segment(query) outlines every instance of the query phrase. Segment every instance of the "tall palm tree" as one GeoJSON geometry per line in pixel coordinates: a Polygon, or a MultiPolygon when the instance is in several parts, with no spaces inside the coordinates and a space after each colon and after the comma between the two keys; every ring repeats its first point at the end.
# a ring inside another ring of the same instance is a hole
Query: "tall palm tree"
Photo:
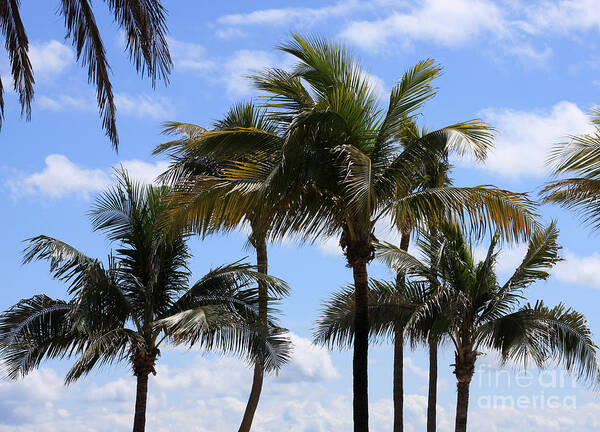
{"type": "Polygon", "coordinates": [[[30,239],[24,261],[49,260],[52,277],[69,284],[70,301],[56,300],[41,294],[21,301],[4,313],[0,319],[0,354],[11,378],[24,375],[39,365],[44,358],[78,357],[65,379],[69,383],[87,374],[93,367],[120,361],[129,362],[137,379],[137,387],[133,431],[144,431],[148,378],[160,353],[159,348],[165,340],[232,352],[252,362],[259,358],[264,359],[266,370],[277,369],[288,359],[289,343],[282,330],[270,321],[267,335],[258,324],[256,283],[260,282],[274,295],[282,295],[287,288],[282,281],[254,271],[251,266],[238,262],[212,270],[192,285],[189,284],[190,274],[186,264],[190,256],[184,235],[167,233],[162,227],[169,208],[165,199],[169,191],[166,187],[143,186],[132,183],[123,172],[118,186],[101,195],[90,212],[94,230],[106,232],[108,240],[117,243],[116,255],[110,255],[106,266],[98,260],[88,257],[73,247],[57,239],[41,236],[30,239]]]}
{"type": "MultiPolygon", "coordinates": [[[[503,363],[511,361],[524,362],[533,361],[540,367],[550,362],[555,361],[576,372],[584,379],[597,380],[599,369],[594,342],[587,321],[583,315],[561,303],[553,308],[547,307],[541,300],[533,304],[521,305],[523,291],[537,281],[546,280],[550,275],[547,270],[560,260],[557,240],[558,232],[554,222],[545,229],[534,234],[529,243],[528,249],[521,263],[504,285],[499,285],[494,269],[497,253],[496,249],[498,237],[494,235],[484,261],[477,262],[473,255],[472,247],[460,229],[450,224],[441,225],[435,236],[426,236],[420,245],[428,256],[440,256],[436,271],[442,283],[437,293],[430,301],[430,310],[445,317],[447,325],[446,332],[455,349],[454,373],[457,379],[456,432],[466,432],[470,384],[475,371],[477,357],[485,350],[494,350],[500,354],[503,363]]],[[[432,269],[404,251],[397,250],[395,255],[396,265],[404,267],[406,271],[418,274],[432,269]]],[[[426,317],[431,314],[425,310],[421,317],[426,317]]]]}
{"type": "Polygon", "coordinates": [[[565,208],[573,210],[579,213],[583,222],[590,225],[595,229],[600,228],[600,212],[597,205],[600,193],[600,110],[594,110],[590,119],[595,126],[595,131],[589,134],[577,136],[571,136],[569,142],[555,145],[550,154],[548,160],[553,175],[569,175],[573,176],[548,183],[541,191],[543,201],[547,203],[555,203],[565,208]]]}
{"type": "MultiPolygon", "coordinates": [[[[431,60],[424,61],[407,71],[391,92],[387,110],[381,110],[372,86],[360,66],[345,48],[321,39],[293,35],[293,40],[278,48],[294,57],[297,63],[292,70],[270,69],[252,79],[259,90],[266,92],[264,105],[269,109],[271,118],[278,122],[282,137],[265,134],[256,139],[255,131],[241,129],[231,136],[228,146],[214,146],[212,133],[201,135],[189,141],[201,154],[236,160],[242,155],[252,155],[227,171],[228,178],[241,181],[237,190],[261,191],[261,198],[280,208],[270,224],[273,237],[282,237],[289,233],[300,233],[304,239],[314,240],[322,236],[338,235],[349,266],[353,269],[356,298],[353,379],[354,431],[368,431],[367,359],[368,349],[368,281],[367,264],[375,257],[373,228],[376,222],[390,214],[392,206],[398,218],[414,225],[437,218],[449,217],[481,229],[494,225],[501,226],[505,238],[526,238],[536,225],[531,202],[525,196],[489,187],[463,188],[443,188],[417,192],[401,197],[397,196],[398,186],[412,182],[412,166],[431,156],[432,149],[414,148],[403,150],[397,138],[407,120],[412,119],[422,104],[436,93],[430,82],[439,74],[440,68],[431,60]]],[[[237,212],[245,213],[244,206],[252,207],[252,200],[237,200],[237,212]]],[[[481,126],[466,124],[464,134],[479,134],[481,126]]],[[[437,153],[446,151],[440,143],[437,153]]]]}
{"type": "MultiPolygon", "coordinates": [[[[122,29],[125,36],[128,53],[138,72],[151,78],[153,87],[158,79],[167,82],[172,65],[166,38],[166,11],[160,0],[106,0],[107,5],[114,18],[115,23],[122,29]]],[[[63,19],[67,31],[65,39],[70,39],[76,50],[77,59],[88,69],[88,79],[95,84],[98,105],[102,119],[102,126],[114,148],[118,149],[119,142],[116,125],[116,109],[110,76],[110,69],[104,45],[95,18],[91,0],[61,0],[57,12],[63,19]]],[[[20,0],[1,0],[0,5],[0,33],[4,37],[11,68],[12,85],[19,98],[22,113],[28,121],[31,116],[31,105],[34,95],[34,73],[28,53],[29,49],[29,40],[20,15],[20,0]]],[[[3,85],[0,79],[0,128],[4,115],[3,85]]]]}
{"type": "MultiPolygon", "coordinates": [[[[215,123],[211,131],[193,124],[176,122],[167,123],[165,133],[179,135],[178,139],[168,142],[157,147],[155,154],[167,152],[173,161],[162,177],[174,185],[174,190],[169,199],[172,205],[171,218],[177,226],[182,226],[188,231],[204,235],[211,232],[228,230],[245,225],[250,229],[249,242],[256,250],[257,271],[266,275],[268,271],[267,240],[269,236],[271,222],[279,207],[271,205],[269,201],[261,199],[262,180],[240,179],[230,176],[230,172],[250,158],[251,154],[239,155],[236,160],[223,159],[220,153],[222,148],[228,157],[232,156],[229,149],[240,139],[282,141],[277,123],[269,117],[265,110],[257,108],[251,103],[238,103],[232,107],[222,120],[215,123]],[[207,147],[215,151],[207,151],[207,147]]],[[[265,369],[263,360],[259,358],[254,366],[253,382],[239,432],[246,432],[250,430],[262,390],[265,369]]],[[[259,321],[268,329],[268,306],[269,294],[265,285],[259,282],[259,321]]]]}
{"type": "MultiPolygon", "coordinates": [[[[431,157],[432,149],[412,148],[403,150],[397,139],[407,120],[412,119],[423,104],[436,93],[430,82],[440,73],[440,67],[430,60],[420,62],[405,73],[397,85],[392,88],[387,109],[381,109],[372,86],[358,63],[345,48],[322,39],[292,35],[294,39],[278,48],[294,57],[297,63],[290,71],[270,69],[253,78],[256,86],[267,93],[265,105],[275,111],[274,117],[285,125],[285,139],[280,163],[270,172],[269,193],[278,203],[282,196],[290,197],[286,208],[274,225],[279,236],[291,231],[302,232],[306,238],[337,235],[349,267],[353,269],[355,295],[353,371],[353,406],[354,428],[356,432],[368,432],[368,384],[367,367],[369,334],[367,265],[374,257],[374,224],[391,213],[392,206],[398,218],[412,225],[447,216],[482,228],[497,222],[506,238],[527,237],[536,225],[530,203],[525,196],[488,187],[470,188],[443,188],[421,191],[398,197],[399,186],[412,183],[413,165],[431,157]],[[292,197],[290,192],[302,192],[292,197]]],[[[482,131],[479,125],[465,125],[464,134],[477,134],[482,131]]],[[[246,166],[246,172],[261,172],[261,165],[257,162],[255,170],[246,166]]],[[[259,149],[268,154],[271,142],[267,142],[259,149]]],[[[435,153],[446,151],[440,143],[435,153]]]]}
{"type": "MultiPolygon", "coordinates": [[[[486,126],[472,121],[460,123],[430,132],[425,129],[419,130],[413,121],[408,121],[404,130],[399,137],[399,141],[405,149],[417,147],[426,148],[435,148],[441,141],[447,150],[424,163],[413,166],[413,184],[403,184],[404,190],[398,190],[398,196],[403,197],[420,190],[433,189],[449,186],[448,172],[451,168],[447,158],[450,151],[456,151],[462,154],[469,150],[480,160],[484,158],[487,150],[491,145],[491,135],[486,126]],[[464,134],[465,125],[480,128],[479,134],[464,134]]],[[[397,269],[392,262],[387,260],[387,249],[396,250],[393,245],[380,245],[379,257],[396,273],[396,289],[386,290],[386,295],[377,294],[370,300],[369,309],[372,336],[378,335],[385,316],[388,318],[394,347],[394,368],[393,389],[394,411],[394,432],[401,432],[403,428],[403,371],[405,326],[410,320],[410,315],[407,311],[405,301],[414,306],[425,303],[427,293],[437,286],[435,279],[428,290],[415,291],[404,286],[405,272],[402,267],[397,269]],[[391,316],[389,309],[391,301],[399,307],[397,316],[391,316]],[[417,297],[407,297],[408,293],[417,294],[417,297]],[[383,316],[371,316],[374,314],[383,314],[383,316]],[[393,301],[389,296],[395,297],[393,301]]],[[[339,293],[324,307],[323,318],[319,322],[316,340],[320,343],[329,344],[336,333],[340,331],[345,321],[345,317],[336,315],[342,312],[340,300],[344,299],[348,308],[344,313],[349,313],[354,310],[353,302],[346,298],[347,290],[343,290],[344,295],[339,293]],[[339,318],[341,322],[331,321],[339,318]]],[[[421,332],[422,339],[429,344],[430,367],[430,380],[428,400],[427,432],[435,431],[436,423],[437,379],[437,351],[438,341],[430,326],[421,332]]],[[[394,223],[401,235],[399,249],[408,251],[412,229],[404,221],[395,219],[394,223]]],[[[352,341],[343,340],[344,344],[352,341]]]]}

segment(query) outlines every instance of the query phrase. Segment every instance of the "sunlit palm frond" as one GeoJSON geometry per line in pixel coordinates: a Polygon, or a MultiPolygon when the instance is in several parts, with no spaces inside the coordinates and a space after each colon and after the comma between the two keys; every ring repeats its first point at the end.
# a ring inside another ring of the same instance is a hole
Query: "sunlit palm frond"
{"type": "Polygon", "coordinates": [[[426,142],[433,140],[440,141],[444,143],[449,152],[455,152],[461,156],[468,154],[473,154],[477,160],[481,160],[485,159],[489,151],[493,146],[493,135],[494,129],[488,125],[478,120],[468,120],[468,121],[457,123],[432,132],[430,132],[420,138],[421,141],[426,142]]]}
{"type": "Polygon", "coordinates": [[[554,220],[550,225],[543,230],[535,233],[530,240],[526,254],[519,266],[505,284],[502,290],[511,290],[522,289],[539,280],[546,280],[551,274],[547,271],[561,260],[559,253],[560,247],[557,242],[559,231],[554,220]]]}
{"type": "Polygon", "coordinates": [[[392,88],[390,95],[389,104],[386,115],[380,127],[377,139],[378,145],[382,145],[387,142],[396,138],[400,135],[400,130],[405,127],[405,123],[413,115],[415,111],[422,107],[424,102],[436,95],[436,89],[431,86],[431,82],[441,73],[441,67],[432,60],[428,59],[420,62],[405,72],[399,83],[392,88]]]}
{"type": "Polygon", "coordinates": [[[595,132],[587,135],[575,136],[571,136],[569,142],[555,145],[552,149],[548,157],[547,161],[552,169],[554,175],[569,173],[573,173],[591,179],[597,179],[600,175],[600,131],[596,130],[595,132]]]}
{"type": "Polygon", "coordinates": [[[398,200],[395,205],[394,216],[398,221],[410,221],[410,225],[417,226],[424,221],[434,224],[447,220],[468,227],[476,232],[483,233],[487,230],[493,232],[498,231],[503,239],[510,241],[518,241],[527,238],[538,229],[537,215],[535,211],[534,203],[524,194],[498,189],[492,186],[477,186],[475,187],[449,187],[429,189],[415,192],[398,200]]]}
{"type": "Polygon", "coordinates": [[[542,198],[545,203],[555,203],[566,209],[573,210],[578,213],[582,222],[594,229],[598,229],[600,225],[600,180],[584,178],[571,178],[569,179],[561,180],[548,184],[542,189],[541,194],[542,198]]]}

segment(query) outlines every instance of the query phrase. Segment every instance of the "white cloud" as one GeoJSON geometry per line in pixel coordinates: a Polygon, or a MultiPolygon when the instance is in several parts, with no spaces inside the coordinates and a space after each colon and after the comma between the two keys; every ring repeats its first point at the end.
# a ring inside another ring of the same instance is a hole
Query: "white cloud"
{"type": "Polygon", "coordinates": [[[210,60],[206,57],[206,50],[202,45],[194,43],[180,41],[170,37],[168,40],[170,52],[176,69],[196,71],[206,71],[214,67],[214,62],[210,60]]]}
{"type": "Polygon", "coordinates": [[[27,194],[38,193],[53,198],[60,198],[66,195],[77,195],[83,197],[87,197],[90,193],[106,188],[110,183],[110,178],[104,170],[98,169],[89,169],[81,168],[69,160],[66,156],[58,154],[51,154],[44,159],[46,165],[42,171],[27,176],[17,183],[13,185],[13,190],[16,194],[25,192],[27,194]]]}
{"type": "Polygon", "coordinates": [[[257,50],[237,50],[230,58],[225,61],[224,66],[227,73],[225,80],[227,93],[231,95],[246,95],[251,94],[253,90],[250,82],[246,75],[262,71],[267,67],[275,66],[278,62],[276,56],[269,52],[257,50]]]}
{"type": "Polygon", "coordinates": [[[398,40],[405,38],[412,40],[422,40],[434,42],[447,46],[453,46],[463,44],[485,33],[491,33],[498,35],[505,33],[505,25],[501,10],[495,3],[485,0],[455,0],[451,2],[444,0],[425,0],[407,12],[401,13],[395,11],[385,18],[371,21],[365,20],[352,22],[341,31],[339,36],[365,48],[370,48],[382,45],[391,39],[398,40]]]}
{"type": "Polygon", "coordinates": [[[326,6],[319,8],[291,7],[286,8],[257,10],[246,14],[232,14],[223,16],[218,19],[218,23],[222,25],[235,26],[264,25],[283,26],[296,25],[311,25],[318,21],[338,16],[346,15],[355,11],[369,7],[369,2],[351,1],[342,1],[330,6],[326,6]]]}
{"type": "Polygon", "coordinates": [[[31,44],[29,47],[29,57],[31,61],[35,78],[41,78],[45,79],[52,78],[61,73],[74,61],[74,55],[71,47],[54,40],[41,44],[31,44]]]}
{"type": "Polygon", "coordinates": [[[543,32],[562,33],[578,32],[592,29],[600,30],[600,9],[596,0],[561,0],[557,1],[545,1],[529,4],[525,3],[524,12],[528,23],[524,26],[524,30],[534,34],[538,34],[543,32]]]}
{"type": "Polygon", "coordinates": [[[564,261],[558,263],[554,268],[553,275],[556,279],[569,283],[600,289],[600,274],[598,270],[600,267],[600,254],[596,253],[589,256],[579,256],[569,251],[565,251],[563,254],[564,261]]]}
{"type": "Polygon", "coordinates": [[[319,381],[330,380],[339,378],[339,373],[332,363],[329,353],[325,348],[314,345],[309,339],[303,338],[292,333],[290,336],[294,347],[294,349],[290,363],[283,368],[278,379],[284,382],[313,381],[319,381]]]}
{"type": "MultiPolygon", "coordinates": [[[[64,155],[58,154],[51,154],[45,158],[45,166],[41,171],[30,174],[21,175],[17,178],[10,179],[7,183],[14,196],[35,195],[41,195],[51,198],[60,198],[71,195],[83,198],[88,198],[90,194],[104,190],[113,183],[112,173],[110,169],[92,168],[82,167],[74,163],[64,155]]],[[[154,163],[150,163],[138,160],[128,160],[120,163],[128,172],[133,179],[146,183],[152,183],[159,174],[165,171],[169,163],[163,161],[154,163]]]]}
{"type": "Polygon", "coordinates": [[[40,108],[52,111],[61,111],[67,109],[72,109],[80,111],[96,111],[97,109],[96,101],[91,97],[87,98],[81,97],[77,97],[63,94],[52,97],[44,95],[36,99],[40,108]]]}
{"type": "MultiPolygon", "coordinates": [[[[174,110],[173,105],[170,99],[166,97],[143,94],[134,95],[126,93],[114,93],[114,99],[118,114],[132,117],[165,120],[169,117],[173,116],[174,110]]],[[[58,111],[70,110],[96,112],[98,110],[96,100],[91,93],[84,96],[74,96],[67,94],[60,94],[51,96],[45,95],[40,96],[37,100],[38,106],[42,109],[59,112],[58,111]]]]}
{"type": "Polygon", "coordinates": [[[494,148],[482,169],[489,170],[501,176],[516,178],[521,176],[526,177],[543,177],[548,173],[548,169],[545,165],[545,161],[552,146],[567,139],[568,135],[587,133],[591,132],[593,128],[586,113],[576,105],[570,102],[563,101],[556,104],[548,111],[521,111],[506,109],[488,109],[483,111],[482,115],[487,122],[498,129],[494,148]]]}
{"type": "Polygon", "coordinates": [[[170,99],[163,97],[158,97],[146,95],[132,95],[124,93],[117,93],[115,96],[115,103],[118,111],[116,112],[140,118],[148,118],[160,120],[164,120],[173,115],[174,110],[170,99]]]}

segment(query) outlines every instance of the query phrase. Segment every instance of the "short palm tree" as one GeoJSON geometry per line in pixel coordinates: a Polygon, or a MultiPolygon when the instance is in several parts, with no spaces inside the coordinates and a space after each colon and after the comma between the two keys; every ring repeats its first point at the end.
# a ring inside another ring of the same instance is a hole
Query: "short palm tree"
{"type": "MultiPolygon", "coordinates": [[[[166,12],[160,0],[135,0],[125,1],[105,0],[114,18],[115,23],[122,29],[126,39],[127,49],[137,71],[150,77],[154,86],[157,79],[168,80],[172,65],[166,38],[166,12]]],[[[105,48],[95,18],[91,0],[61,0],[56,12],[63,18],[67,32],[65,37],[71,40],[76,50],[77,59],[87,68],[89,81],[95,83],[99,110],[102,117],[102,127],[116,150],[119,142],[116,125],[116,109],[110,76],[110,69],[105,48]]],[[[20,15],[20,0],[5,0],[0,3],[0,33],[4,37],[11,68],[12,85],[19,98],[22,114],[29,120],[31,116],[31,105],[34,95],[34,73],[28,53],[29,49],[28,37],[20,15]]],[[[0,79],[0,128],[4,113],[3,87],[0,79]]]]}
{"type": "MultiPolygon", "coordinates": [[[[368,321],[368,280],[367,265],[374,257],[374,224],[394,211],[398,218],[414,225],[446,215],[481,228],[498,224],[507,238],[527,237],[536,225],[531,203],[525,196],[488,187],[466,188],[443,188],[413,193],[398,198],[399,186],[413,182],[413,166],[430,157],[433,149],[413,148],[403,150],[398,138],[406,123],[435,92],[431,82],[441,70],[432,60],[422,61],[406,72],[399,83],[392,89],[387,109],[382,110],[367,76],[345,48],[321,39],[294,35],[292,41],[279,48],[298,61],[292,70],[270,69],[253,78],[256,87],[265,92],[265,106],[281,132],[276,136],[262,134],[256,140],[253,130],[241,130],[228,141],[229,146],[215,146],[210,143],[211,134],[201,135],[187,143],[208,154],[231,160],[245,160],[228,171],[228,177],[240,181],[239,192],[246,186],[252,197],[257,187],[261,192],[261,199],[269,201],[269,206],[280,206],[269,227],[273,237],[281,237],[289,233],[298,233],[305,239],[314,240],[323,236],[338,236],[349,266],[353,269],[356,301],[355,318],[353,399],[355,431],[368,431],[368,397],[367,362],[369,330],[368,321]]],[[[245,214],[244,206],[251,208],[254,202],[238,200],[237,211],[245,214]]],[[[465,133],[478,133],[481,127],[466,127],[465,133]]],[[[434,153],[445,152],[445,147],[440,143],[434,153]]]]}
{"type": "MultiPolygon", "coordinates": [[[[226,231],[245,225],[250,229],[249,242],[256,251],[257,270],[265,276],[268,272],[267,240],[270,234],[271,221],[278,210],[278,206],[270,205],[270,201],[261,199],[263,179],[240,179],[230,175],[249,158],[251,154],[239,155],[236,160],[222,159],[231,156],[230,149],[239,140],[270,140],[283,142],[276,122],[270,118],[265,110],[258,108],[251,103],[238,103],[230,109],[223,119],[215,123],[211,131],[193,124],[175,122],[167,123],[165,133],[179,135],[178,139],[168,142],[157,147],[155,154],[169,152],[172,162],[168,170],[161,177],[173,185],[174,189],[169,198],[172,207],[171,218],[175,225],[193,233],[205,234],[217,231],[226,231]]],[[[263,359],[257,359],[254,368],[253,382],[239,432],[248,432],[251,427],[261,394],[265,369],[263,359]]],[[[259,283],[259,320],[268,330],[268,306],[269,294],[264,284],[259,283]]]]}
{"type": "Polygon", "coordinates": [[[552,174],[556,176],[561,175],[571,175],[571,177],[550,182],[543,188],[541,193],[543,201],[547,203],[554,203],[568,209],[574,210],[580,214],[584,223],[591,225],[595,229],[600,228],[600,213],[597,202],[600,197],[600,110],[592,111],[592,123],[596,126],[596,130],[590,134],[570,137],[570,141],[554,146],[547,161],[552,168],[552,174]]]}
{"type": "Polygon", "coordinates": [[[119,361],[129,362],[137,379],[137,388],[133,431],[144,431],[148,378],[160,353],[159,348],[165,339],[180,344],[197,345],[207,350],[218,349],[234,353],[252,362],[259,358],[264,359],[266,370],[277,369],[288,359],[289,343],[282,330],[270,320],[268,336],[258,327],[256,282],[263,283],[272,294],[281,295],[287,289],[282,281],[257,272],[250,266],[239,262],[214,269],[190,286],[190,273],[186,265],[189,255],[185,236],[165,232],[163,224],[169,208],[165,199],[169,191],[166,187],[141,186],[131,182],[123,172],[119,186],[101,195],[91,212],[93,229],[105,232],[109,240],[118,244],[116,255],[109,256],[107,266],[59,240],[44,236],[31,238],[23,261],[48,260],[53,277],[69,283],[70,301],[55,300],[43,295],[20,301],[0,317],[0,354],[11,378],[27,374],[45,358],[78,357],[65,379],[67,384],[85,375],[94,367],[119,361]]]}
{"type": "MultiPolygon", "coordinates": [[[[560,260],[558,252],[560,248],[557,243],[558,231],[553,222],[545,229],[534,234],[522,262],[505,284],[500,285],[494,272],[496,257],[497,235],[493,238],[485,258],[479,263],[474,258],[472,248],[460,229],[450,224],[441,225],[435,236],[425,236],[420,245],[427,256],[439,256],[436,268],[441,284],[435,295],[430,298],[428,308],[420,315],[425,319],[433,313],[443,316],[447,326],[445,332],[455,348],[454,373],[457,379],[456,432],[466,432],[470,382],[474,374],[477,358],[483,351],[492,350],[499,353],[503,362],[515,361],[520,362],[534,361],[539,367],[556,360],[568,369],[576,371],[581,377],[594,381],[598,379],[598,362],[590,328],[584,316],[562,304],[550,309],[541,301],[531,304],[520,305],[524,290],[537,281],[546,280],[550,275],[547,270],[560,260]]],[[[430,271],[431,267],[405,252],[397,250],[394,259],[397,266],[418,275],[430,271]]]]}

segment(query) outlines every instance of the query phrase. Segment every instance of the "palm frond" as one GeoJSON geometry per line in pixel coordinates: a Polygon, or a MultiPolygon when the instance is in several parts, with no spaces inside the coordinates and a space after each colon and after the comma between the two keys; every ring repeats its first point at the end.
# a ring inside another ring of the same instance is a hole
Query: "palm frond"
{"type": "Polygon", "coordinates": [[[38,295],[28,299],[22,300],[0,315],[0,354],[7,377],[13,379],[24,376],[39,365],[43,359],[61,358],[68,356],[86,341],[72,327],[71,313],[74,308],[74,304],[52,299],[44,295],[38,295]]]}
{"type": "Polygon", "coordinates": [[[394,219],[401,221],[408,221],[413,226],[417,226],[425,220],[434,225],[448,220],[453,223],[468,227],[475,232],[483,233],[487,230],[493,232],[498,231],[503,239],[510,241],[517,241],[526,239],[538,229],[537,215],[534,204],[525,194],[511,192],[486,185],[471,187],[448,187],[429,189],[415,192],[399,199],[395,204],[394,219]]]}
{"type": "MultiPolygon", "coordinates": [[[[116,108],[112,86],[109,75],[110,68],[106,56],[106,52],[95,19],[91,5],[88,0],[61,0],[60,12],[64,18],[67,31],[66,37],[72,39],[76,52],[77,59],[81,61],[83,66],[88,65],[88,80],[95,83],[97,91],[97,100],[102,120],[102,126],[116,151],[119,141],[116,125],[116,108]]],[[[134,35],[128,35],[131,39],[134,35]]]]}
{"type": "MultiPolygon", "coordinates": [[[[29,44],[28,39],[20,15],[19,10],[20,2],[17,0],[7,0],[0,3],[0,30],[4,36],[6,49],[9,55],[14,91],[18,93],[21,107],[21,115],[25,115],[28,121],[31,117],[31,103],[33,99],[34,91],[34,79],[32,67],[28,54],[29,44]]],[[[0,85],[0,128],[2,125],[2,120],[4,116],[3,92],[0,85]]]]}

